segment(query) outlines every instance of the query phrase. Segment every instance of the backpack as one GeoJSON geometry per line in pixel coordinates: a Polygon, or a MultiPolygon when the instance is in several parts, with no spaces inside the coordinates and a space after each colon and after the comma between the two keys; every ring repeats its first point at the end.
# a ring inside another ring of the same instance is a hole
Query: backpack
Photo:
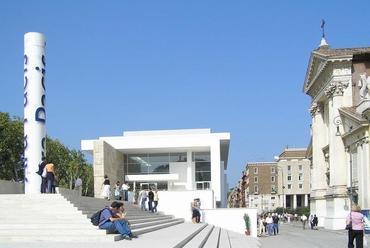
{"type": "Polygon", "coordinates": [[[99,225],[101,213],[107,208],[104,208],[100,210],[93,214],[90,219],[92,224],[95,226],[98,226],[99,225]]]}

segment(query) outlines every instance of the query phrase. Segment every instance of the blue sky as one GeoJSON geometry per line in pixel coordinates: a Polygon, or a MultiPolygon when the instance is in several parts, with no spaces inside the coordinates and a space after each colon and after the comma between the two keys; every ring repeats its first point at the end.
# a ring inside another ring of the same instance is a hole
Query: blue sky
{"type": "Polygon", "coordinates": [[[101,136],[121,135],[123,131],[195,128],[211,128],[213,132],[231,132],[228,174],[230,187],[234,186],[247,161],[270,161],[286,147],[303,147],[308,146],[310,117],[308,110],[310,99],[302,92],[302,88],[310,52],[318,46],[321,37],[320,22],[323,17],[326,21],[326,34],[328,43],[334,48],[370,46],[370,22],[365,10],[369,8],[370,3],[366,1],[173,1],[1,1],[0,44],[0,110],[23,117],[23,34],[33,31],[45,33],[47,40],[46,60],[47,64],[46,90],[47,134],[78,150],[81,139],[92,139],[101,136]]]}

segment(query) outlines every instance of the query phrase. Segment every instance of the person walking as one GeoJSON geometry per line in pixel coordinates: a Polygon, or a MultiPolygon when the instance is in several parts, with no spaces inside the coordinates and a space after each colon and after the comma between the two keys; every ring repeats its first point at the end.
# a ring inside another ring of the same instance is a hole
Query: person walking
{"type": "Polygon", "coordinates": [[[266,219],[267,227],[268,235],[271,236],[273,232],[273,217],[272,219],[271,214],[268,214],[268,217],[266,219]]]}
{"type": "Polygon", "coordinates": [[[301,217],[301,220],[303,225],[303,229],[307,228],[306,227],[307,221],[307,216],[303,214],[301,217]]]}
{"type": "Polygon", "coordinates": [[[355,247],[353,243],[355,239],[356,241],[356,248],[363,248],[364,228],[364,216],[361,212],[361,208],[357,205],[353,205],[351,211],[347,217],[346,220],[347,227],[345,228],[348,229],[348,248],[353,248],[355,247]]]}
{"type": "Polygon", "coordinates": [[[120,191],[121,190],[120,181],[117,181],[115,185],[114,192],[114,196],[115,200],[121,200],[120,191]]]}
{"type": "Polygon", "coordinates": [[[46,173],[47,175],[45,168],[46,164],[47,164],[46,160],[44,160],[39,164],[39,168],[37,172],[36,173],[40,175],[41,179],[40,192],[42,193],[46,193],[46,188],[47,184],[46,173]]]}
{"type": "Polygon", "coordinates": [[[279,233],[279,218],[277,214],[278,213],[274,213],[272,219],[273,217],[273,231],[274,235],[280,234],[279,233]]]}
{"type": "Polygon", "coordinates": [[[130,200],[128,198],[128,191],[130,188],[129,184],[128,186],[124,181],[121,187],[122,189],[123,198],[122,196],[123,199],[121,200],[126,201],[130,200]]]}
{"type": "Polygon", "coordinates": [[[313,229],[313,214],[310,214],[309,218],[308,219],[308,223],[311,229],[313,229]]]}
{"type": "Polygon", "coordinates": [[[75,190],[78,191],[78,195],[81,196],[82,194],[82,179],[80,177],[76,177],[78,178],[75,180],[75,190]]]}
{"type": "Polygon", "coordinates": [[[259,232],[258,231],[260,238],[263,234],[264,232],[265,234],[267,233],[263,231],[265,230],[265,224],[264,226],[265,220],[265,219],[263,215],[260,215],[259,218],[258,222],[258,226],[259,232]]]}
{"type": "Polygon", "coordinates": [[[199,198],[195,198],[191,204],[192,216],[192,221],[195,225],[195,223],[200,223],[200,219],[201,215],[200,210],[200,200],[199,198]]]}
{"type": "Polygon", "coordinates": [[[104,176],[104,181],[102,187],[102,192],[101,194],[104,199],[110,200],[110,181],[107,175],[104,176]]]}
{"type": "Polygon", "coordinates": [[[153,208],[154,194],[151,188],[150,187],[148,194],[148,207],[150,212],[153,212],[153,208]]]}
{"type": "Polygon", "coordinates": [[[157,212],[158,201],[159,201],[158,195],[158,191],[156,188],[153,193],[154,193],[154,197],[153,199],[154,203],[153,210],[152,208],[153,213],[156,212],[157,212]]]}
{"type": "Polygon", "coordinates": [[[46,173],[47,185],[46,189],[46,193],[53,193],[52,191],[52,187],[54,183],[55,176],[54,165],[53,163],[47,163],[45,166],[46,173]]]}
{"type": "Polygon", "coordinates": [[[317,218],[316,213],[313,217],[312,222],[312,227],[313,225],[312,229],[318,230],[318,216],[317,218]]]}
{"type": "Polygon", "coordinates": [[[139,193],[138,199],[140,200],[137,202],[140,202],[141,210],[146,211],[147,211],[146,206],[147,197],[147,193],[145,189],[142,189],[139,193]]]}

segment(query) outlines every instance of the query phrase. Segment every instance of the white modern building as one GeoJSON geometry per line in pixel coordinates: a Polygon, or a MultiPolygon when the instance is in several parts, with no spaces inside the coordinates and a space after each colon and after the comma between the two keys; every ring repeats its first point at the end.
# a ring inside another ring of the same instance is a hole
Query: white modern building
{"type": "Polygon", "coordinates": [[[342,229],[345,225],[345,219],[353,202],[358,204],[363,208],[370,209],[370,166],[369,131],[370,109],[370,47],[334,49],[329,46],[323,37],[320,46],[312,52],[308,66],[304,86],[304,92],[312,98],[311,110],[312,118],[312,146],[311,189],[310,207],[311,212],[319,216],[319,225],[331,229],[342,229]]]}
{"type": "Polygon", "coordinates": [[[141,131],[132,131],[124,132],[123,136],[103,137],[93,140],[81,140],[81,150],[89,152],[93,155],[94,179],[94,190],[96,198],[100,196],[104,175],[109,177],[112,185],[117,181],[125,181],[136,191],[142,188],[155,187],[159,190],[174,191],[188,191],[205,190],[212,191],[215,207],[226,207],[227,189],[228,188],[226,174],[230,137],[230,133],[211,133],[211,129],[187,129],[185,130],[141,131]]]}

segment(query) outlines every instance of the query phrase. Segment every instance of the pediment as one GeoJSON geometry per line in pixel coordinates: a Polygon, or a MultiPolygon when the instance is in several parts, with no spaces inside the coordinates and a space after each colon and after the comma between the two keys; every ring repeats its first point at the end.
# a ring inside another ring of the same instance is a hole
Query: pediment
{"type": "Polygon", "coordinates": [[[317,78],[318,78],[321,73],[325,68],[327,64],[327,60],[324,58],[314,53],[312,53],[310,59],[307,70],[304,85],[304,92],[307,92],[310,87],[315,80],[317,78]]]}
{"type": "Polygon", "coordinates": [[[343,127],[345,133],[350,133],[362,127],[365,122],[366,124],[366,119],[362,118],[362,116],[361,115],[357,113],[355,109],[350,107],[344,107],[339,109],[340,116],[341,120],[341,124],[343,127]]]}

